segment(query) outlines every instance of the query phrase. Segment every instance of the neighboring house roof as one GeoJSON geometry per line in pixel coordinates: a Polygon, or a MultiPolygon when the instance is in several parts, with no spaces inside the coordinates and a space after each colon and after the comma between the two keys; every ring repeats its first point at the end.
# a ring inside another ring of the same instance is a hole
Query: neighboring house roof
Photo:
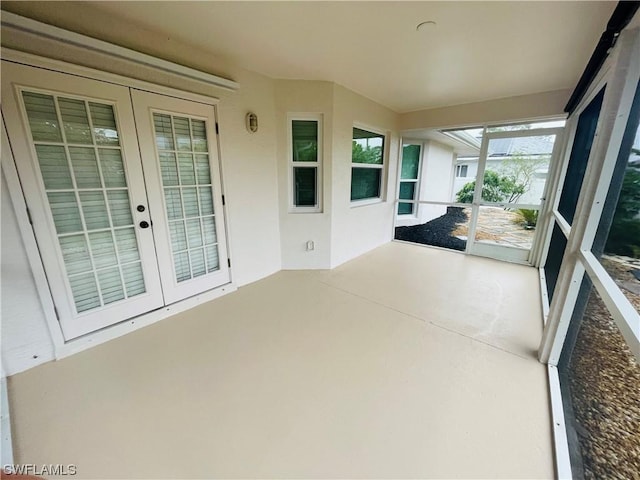
{"type": "MultiPolygon", "coordinates": [[[[513,156],[519,154],[528,156],[541,155],[549,155],[552,153],[554,142],[553,136],[533,136],[529,137],[499,138],[490,140],[488,147],[488,157],[491,158],[513,156]]],[[[478,159],[478,156],[459,156],[457,161],[474,161],[478,159]]]]}
{"type": "Polygon", "coordinates": [[[488,154],[490,157],[501,156],[510,156],[518,154],[529,155],[548,155],[552,153],[554,142],[553,136],[533,136],[529,137],[501,138],[490,140],[488,147],[488,154]]]}

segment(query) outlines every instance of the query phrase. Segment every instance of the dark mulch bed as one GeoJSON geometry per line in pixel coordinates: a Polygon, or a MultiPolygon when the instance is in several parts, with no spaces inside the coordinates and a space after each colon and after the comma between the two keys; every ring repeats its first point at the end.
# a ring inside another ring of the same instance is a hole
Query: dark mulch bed
{"type": "Polygon", "coordinates": [[[447,248],[462,251],[466,250],[466,240],[462,240],[452,235],[457,226],[468,221],[468,217],[463,208],[457,207],[448,207],[446,214],[423,224],[412,226],[397,227],[395,230],[395,239],[416,243],[447,248]]]}

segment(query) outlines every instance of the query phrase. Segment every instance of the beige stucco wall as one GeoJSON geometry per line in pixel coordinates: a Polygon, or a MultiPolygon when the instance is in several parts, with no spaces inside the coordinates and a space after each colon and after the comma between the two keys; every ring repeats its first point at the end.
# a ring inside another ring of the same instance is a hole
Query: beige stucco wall
{"type": "Polygon", "coordinates": [[[279,171],[279,197],[282,269],[322,269],[330,268],[331,254],[331,218],[332,200],[331,196],[332,186],[332,170],[333,100],[334,84],[329,82],[278,80],[276,86],[278,163],[279,171]],[[290,141],[288,136],[289,122],[287,116],[293,114],[322,114],[322,180],[320,184],[322,192],[322,213],[292,213],[289,208],[292,184],[289,162],[290,154],[290,141]],[[306,244],[309,240],[314,242],[314,251],[306,251],[306,244]]]}

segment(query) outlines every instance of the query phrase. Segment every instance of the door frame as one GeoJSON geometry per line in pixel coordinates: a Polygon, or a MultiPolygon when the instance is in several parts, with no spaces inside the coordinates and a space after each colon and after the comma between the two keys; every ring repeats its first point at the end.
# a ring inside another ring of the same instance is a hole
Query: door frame
{"type": "MultiPolygon", "coordinates": [[[[34,283],[40,299],[46,323],[54,345],[54,355],[57,360],[87,349],[131,332],[229,293],[238,290],[230,268],[230,283],[209,291],[204,292],[94,332],[69,340],[65,340],[57,315],[50,288],[30,220],[22,184],[17,171],[14,153],[5,131],[6,116],[2,115],[2,132],[3,151],[1,163],[3,172],[6,176],[8,191],[16,217],[21,237],[34,278],[34,283]]],[[[1,47],[1,55],[3,61],[56,71],[88,79],[96,80],[213,106],[220,102],[217,98],[172,88],[128,77],[41,56],[1,47]]],[[[222,210],[225,227],[225,239],[229,252],[229,257],[232,253],[231,236],[225,205],[222,210]]],[[[221,192],[224,195],[224,166],[222,161],[220,140],[215,147],[219,160],[221,192]]],[[[218,122],[218,112],[215,113],[216,126],[218,122]]]]}
{"type": "Polygon", "coordinates": [[[467,242],[466,253],[473,255],[493,258],[499,260],[531,265],[533,261],[541,236],[541,229],[536,228],[531,248],[525,249],[497,244],[477,242],[475,238],[480,210],[482,206],[533,208],[537,208],[540,216],[545,207],[547,195],[555,177],[555,171],[560,163],[563,139],[564,127],[555,127],[539,128],[528,130],[520,130],[493,132],[488,132],[485,126],[481,146],[476,177],[474,195],[471,207],[471,217],[469,223],[469,231],[467,242]],[[488,147],[491,140],[505,138],[514,138],[540,136],[555,135],[555,139],[551,155],[548,172],[543,191],[543,195],[539,204],[521,204],[505,202],[490,202],[482,200],[482,189],[484,175],[488,158],[488,147]]]}

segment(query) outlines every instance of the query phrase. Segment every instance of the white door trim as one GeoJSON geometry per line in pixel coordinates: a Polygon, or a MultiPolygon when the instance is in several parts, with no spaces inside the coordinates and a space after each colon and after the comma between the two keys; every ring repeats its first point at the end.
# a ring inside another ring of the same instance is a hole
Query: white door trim
{"type": "MultiPolygon", "coordinates": [[[[65,340],[57,315],[50,288],[29,218],[21,182],[18,175],[10,143],[5,131],[6,116],[2,115],[2,169],[6,177],[11,198],[21,236],[34,278],[35,284],[53,343],[55,358],[59,359],[126,334],[190,308],[236,290],[237,286],[233,281],[221,287],[196,295],[92,333],[69,340],[65,340]]],[[[9,49],[3,47],[1,51],[2,59],[18,65],[25,65],[86,78],[160,94],[212,106],[218,104],[218,99],[211,97],[183,91],[60,61],[9,49]]],[[[224,242],[228,246],[230,239],[229,228],[225,228],[224,242]]],[[[220,144],[216,141],[215,152],[220,159],[220,144]]],[[[217,123],[217,111],[213,115],[217,123]]],[[[220,170],[220,181],[222,184],[222,174],[220,170]]],[[[222,220],[226,224],[226,214],[222,220]]],[[[233,274],[229,268],[230,278],[233,274]]]]}

